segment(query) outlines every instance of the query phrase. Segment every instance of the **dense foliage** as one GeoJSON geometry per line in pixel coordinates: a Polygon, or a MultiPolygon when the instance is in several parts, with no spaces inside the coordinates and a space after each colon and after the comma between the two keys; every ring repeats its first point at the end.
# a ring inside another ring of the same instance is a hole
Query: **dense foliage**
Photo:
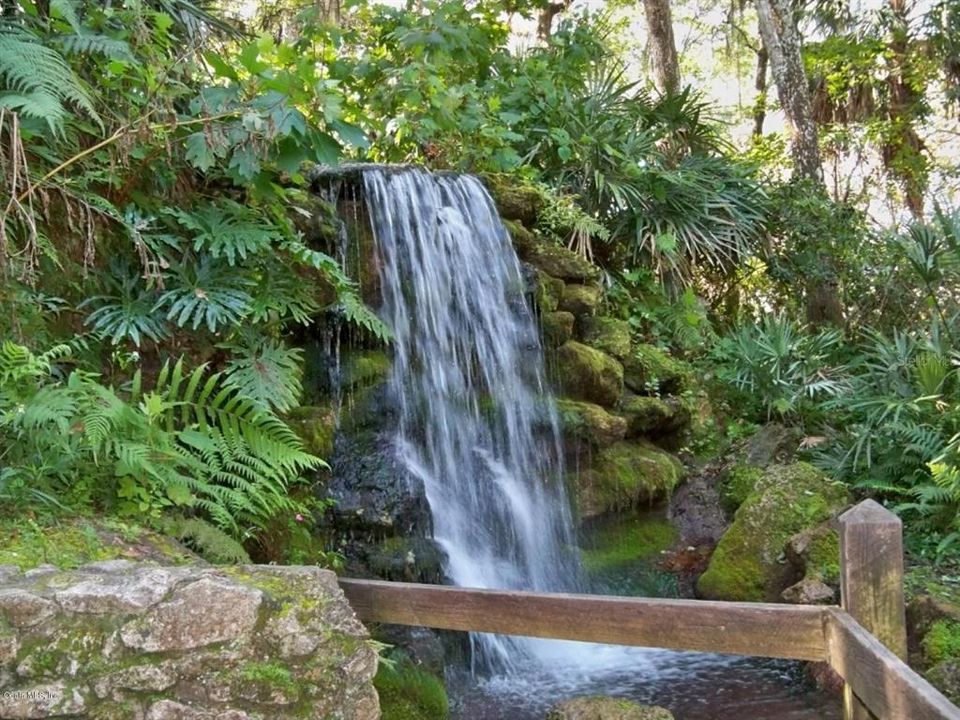
{"type": "Polygon", "coordinates": [[[733,422],[775,418],[804,427],[811,455],[837,478],[886,500],[910,518],[921,548],[943,556],[960,541],[960,215],[935,205],[929,188],[955,171],[933,161],[916,132],[939,112],[956,111],[958,13],[946,2],[919,20],[881,15],[860,23],[820,6],[807,10],[806,24],[837,33],[808,43],[805,56],[828,172],[825,184],[786,178],[789,163],[782,134],[761,132],[766,90],[758,96],[761,131],[738,145],[706,96],[689,87],[674,93],[655,93],[630,62],[615,14],[565,16],[542,42],[518,50],[509,22],[541,12],[543,3],[426,1],[401,7],[356,1],[333,19],[316,6],[265,5],[239,19],[222,6],[170,1],[21,0],[5,3],[0,39],[0,173],[4,199],[0,221],[0,496],[6,508],[99,510],[145,516],[202,545],[215,536],[223,555],[239,556],[282,525],[317,510],[303,481],[324,461],[307,453],[283,417],[301,402],[304,356],[296,332],[326,313],[381,341],[389,336],[336,259],[312,242],[303,222],[324,213],[309,189],[311,167],[348,159],[421,163],[437,168],[510,173],[518,182],[535,182],[548,199],[541,233],[592,259],[604,269],[609,312],[627,319],[637,336],[689,358],[724,387],[715,399],[733,422]],[[880,174],[854,189],[840,159],[878,153],[880,174]],[[881,195],[894,210],[878,223],[870,194],[881,195]]]}

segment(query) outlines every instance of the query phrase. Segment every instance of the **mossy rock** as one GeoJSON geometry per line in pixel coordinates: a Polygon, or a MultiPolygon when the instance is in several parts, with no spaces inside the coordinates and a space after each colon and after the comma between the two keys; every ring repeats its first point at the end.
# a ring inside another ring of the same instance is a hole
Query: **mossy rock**
{"type": "Polygon", "coordinates": [[[493,199],[499,213],[505,220],[516,221],[528,227],[535,227],[540,211],[545,207],[547,200],[543,193],[540,189],[525,182],[520,178],[512,175],[497,173],[485,173],[480,176],[493,199]]]}
{"type": "Polygon", "coordinates": [[[522,251],[518,250],[518,254],[521,259],[547,274],[551,276],[568,282],[581,283],[598,280],[600,274],[598,268],[576,253],[564,247],[538,237],[536,243],[531,247],[522,251]]]}
{"type": "Polygon", "coordinates": [[[331,404],[316,406],[304,406],[293,409],[286,416],[287,423],[302,440],[307,451],[321,458],[328,459],[333,454],[334,439],[337,421],[336,412],[331,404]]]}
{"type": "Polygon", "coordinates": [[[350,390],[374,385],[385,381],[391,366],[391,361],[387,353],[382,350],[359,350],[345,353],[340,365],[340,383],[342,388],[350,390]]]}
{"type": "Polygon", "coordinates": [[[666,353],[652,345],[640,344],[634,348],[632,352],[624,361],[624,382],[630,390],[642,394],[679,395],[690,386],[692,374],[688,365],[672,358],[666,353]]]}
{"type": "Polygon", "coordinates": [[[573,334],[573,330],[575,318],[572,313],[565,311],[555,311],[553,312],[544,312],[541,318],[541,322],[544,344],[548,347],[558,347],[570,340],[573,334]]]}
{"type": "Polygon", "coordinates": [[[449,714],[449,704],[443,681],[435,675],[416,665],[401,653],[394,653],[392,657],[380,662],[377,674],[374,679],[374,685],[379,695],[382,720],[446,720],[449,714]]]}
{"type": "Polygon", "coordinates": [[[849,504],[850,499],[847,490],[805,462],[784,466],[769,466],[737,511],[733,523],[721,539],[711,559],[707,570],[699,579],[697,589],[700,596],[711,599],[746,601],[776,601],[789,582],[789,568],[783,561],[786,543],[796,534],[833,518],[849,504]]]}
{"type": "Polygon", "coordinates": [[[510,220],[504,219],[503,223],[507,230],[516,251],[518,255],[522,256],[530,252],[534,246],[538,241],[535,233],[516,220],[510,220]]]}
{"type": "Polygon", "coordinates": [[[678,399],[674,398],[663,399],[654,397],[628,395],[621,400],[619,412],[624,416],[628,423],[628,437],[646,436],[659,437],[676,434],[687,427],[690,421],[690,413],[678,399]]]}
{"type": "Polygon", "coordinates": [[[580,322],[579,333],[580,338],[583,343],[600,350],[621,361],[630,356],[632,332],[630,325],[626,321],[603,316],[585,318],[580,322]]]}
{"type": "Polygon", "coordinates": [[[570,312],[577,318],[592,315],[602,299],[602,291],[599,286],[588,284],[566,284],[558,309],[570,312]]]}
{"type": "Polygon", "coordinates": [[[737,463],[728,470],[725,478],[721,481],[720,488],[721,501],[725,509],[731,513],[735,512],[751,494],[764,473],[762,468],[744,463],[737,463]]]}
{"type": "Polygon", "coordinates": [[[620,398],[623,388],[623,368],[616,360],[601,352],[575,341],[569,341],[558,349],[556,369],[561,386],[567,396],[609,407],[614,406],[620,398]]]}
{"type": "Polygon", "coordinates": [[[199,557],[175,540],[135,524],[112,518],[92,517],[68,520],[9,520],[0,524],[0,565],[14,565],[25,571],[41,565],[53,565],[61,569],[72,569],[92,562],[117,559],[149,560],[166,565],[202,563],[199,557]]]}
{"type": "Polygon", "coordinates": [[[611,512],[625,510],[666,497],[681,480],[684,474],[683,466],[674,456],[650,444],[621,441],[596,453],[589,468],[578,472],[575,482],[578,509],[581,519],[587,519],[611,512]]]}
{"type": "Polygon", "coordinates": [[[565,700],[553,706],[546,715],[546,720],[674,720],[674,716],[665,708],[654,706],[645,706],[627,699],[601,696],[592,696],[565,700]]]}
{"type": "Polygon", "coordinates": [[[565,283],[561,280],[539,270],[536,272],[537,284],[536,300],[541,311],[545,313],[557,310],[565,288],[565,283]]]}
{"type": "Polygon", "coordinates": [[[395,536],[387,538],[378,544],[369,546],[365,553],[366,566],[375,577],[387,580],[439,584],[443,579],[444,554],[439,545],[429,538],[395,536]]]}
{"type": "Polygon", "coordinates": [[[557,408],[560,416],[561,426],[564,437],[583,441],[595,448],[605,448],[623,439],[627,429],[626,420],[605,410],[596,404],[560,398],[557,402],[557,408]]]}
{"type": "Polygon", "coordinates": [[[949,700],[955,704],[960,704],[960,660],[953,660],[939,663],[925,673],[926,679],[945,695],[949,700]]]}

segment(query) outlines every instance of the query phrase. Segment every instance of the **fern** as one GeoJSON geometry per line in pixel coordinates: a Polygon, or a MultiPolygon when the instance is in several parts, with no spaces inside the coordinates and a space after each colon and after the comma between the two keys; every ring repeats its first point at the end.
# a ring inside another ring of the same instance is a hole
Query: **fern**
{"type": "Polygon", "coordinates": [[[227,325],[237,325],[249,311],[252,298],[247,291],[254,283],[251,279],[230,268],[223,266],[211,257],[204,257],[198,262],[185,261],[177,266],[174,271],[166,276],[172,287],[161,295],[152,310],[167,309],[167,319],[181,327],[190,326],[195,330],[204,324],[213,334],[227,325]]]}
{"type": "Polygon", "coordinates": [[[157,342],[168,334],[164,318],[156,312],[157,292],[144,288],[140,278],[127,263],[113,261],[109,272],[102,275],[106,293],[88,298],[79,305],[78,310],[92,306],[97,308],[83,321],[97,333],[109,338],[115,344],[129,338],[138,348],[145,337],[157,342]]]}
{"type": "Polygon", "coordinates": [[[0,29],[0,77],[4,82],[6,90],[0,91],[0,106],[19,111],[26,116],[45,121],[53,132],[61,132],[69,113],[65,105],[73,105],[102,126],[102,122],[94,108],[94,101],[84,84],[58,52],[40,43],[35,36],[25,31],[8,28],[0,29]]]}
{"type": "Polygon", "coordinates": [[[180,225],[193,233],[193,250],[203,250],[215,258],[225,258],[232,267],[237,261],[263,252],[279,238],[279,231],[271,225],[264,223],[244,207],[230,200],[223,200],[216,204],[210,204],[190,212],[171,208],[165,212],[175,218],[180,225]]]}
{"type": "Polygon", "coordinates": [[[303,353],[299,348],[289,348],[276,341],[267,339],[251,344],[229,346],[234,352],[234,356],[227,364],[225,375],[225,385],[235,390],[241,395],[254,401],[261,409],[285,412],[297,406],[302,390],[301,386],[303,353]]]}
{"type": "Polygon", "coordinates": [[[245,564],[251,562],[249,555],[240,543],[214,525],[198,517],[188,517],[172,516],[161,521],[160,527],[164,533],[171,536],[193,548],[206,559],[216,564],[245,564]]]}

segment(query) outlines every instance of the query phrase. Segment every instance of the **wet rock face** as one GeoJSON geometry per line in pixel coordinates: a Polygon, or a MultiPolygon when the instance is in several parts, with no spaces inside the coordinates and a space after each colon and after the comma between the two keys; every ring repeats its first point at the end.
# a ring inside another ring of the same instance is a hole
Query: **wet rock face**
{"type": "Polygon", "coordinates": [[[372,684],[378,656],[329,571],[308,567],[244,566],[223,569],[196,567],[167,567],[124,561],[93,563],[74,570],[24,574],[3,566],[0,610],[0,718],[86,717],[122,720],[292,720],[296,718],[372,720],[381,714],[372,684]]]}

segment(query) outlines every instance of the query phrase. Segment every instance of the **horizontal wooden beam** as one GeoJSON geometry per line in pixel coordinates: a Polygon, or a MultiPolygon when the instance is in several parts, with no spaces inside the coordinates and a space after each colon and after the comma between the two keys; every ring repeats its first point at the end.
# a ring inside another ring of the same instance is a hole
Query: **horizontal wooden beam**
{"type": "Polygon", "coordinates": [[[442,586],[341,578],[340,585],[361,620],[444,629],[648,647],[818,661],[827,659],[823,628],[827,607],[658,599],[471,589],[442,586]]]}
{"type": "Polygon", "coordinates": [[[960,710],[858,623],[852,616],[838,609],[832,608],[827,611],[825,631],[829,663],[848,684],[859,700],[880,720],[960,720],[960,710]]]}

